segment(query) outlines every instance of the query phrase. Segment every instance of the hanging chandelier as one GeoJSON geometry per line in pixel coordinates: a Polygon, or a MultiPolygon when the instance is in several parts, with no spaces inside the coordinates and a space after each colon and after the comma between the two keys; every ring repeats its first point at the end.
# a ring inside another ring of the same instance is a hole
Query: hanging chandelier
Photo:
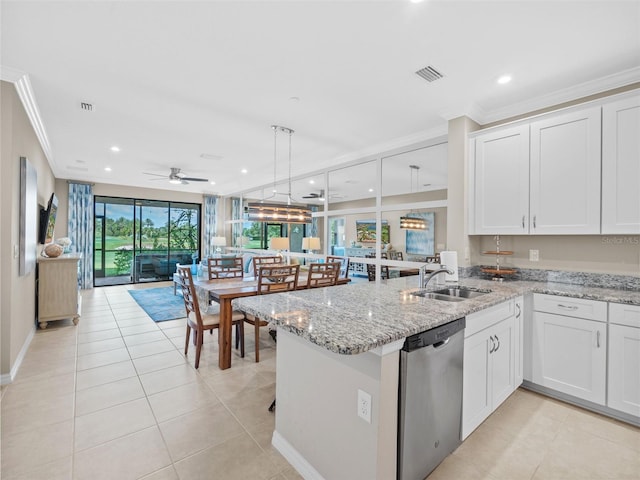
{"type": "MultiPolygon", "coordinates": [[[[400,229],[422,230],[426,230],[428,226],[426,220],[419,217],[419,213],[410,212],[404,216],[400,217],[400,229]]],[[[413,172],[416,171],[416,186],[420,185],[419,184],[419,171],[420,167],[416,165],[410,165],[410,189],[413,194],[413,172]]]]}
{"type": "Polygon", "coordinates": [[[292,202],[291,193],[291,138],[294,131],[287,127],[276,125],[271,126],[274,132],[274,171],[273,194],[267,198],[272,198],[277,194],[276,187],[277,140],[278,132],[282,132],[288,134],[289,139],[288,152],[289,171],[288,178],[288,184],[287,203],[265,203],[264,200],[259,202],[248,202],[245,210],[249,221],[273,222],[284,223],[310,223],[312,219],[311,211],[307,205],[297,205],[292,202]]]}

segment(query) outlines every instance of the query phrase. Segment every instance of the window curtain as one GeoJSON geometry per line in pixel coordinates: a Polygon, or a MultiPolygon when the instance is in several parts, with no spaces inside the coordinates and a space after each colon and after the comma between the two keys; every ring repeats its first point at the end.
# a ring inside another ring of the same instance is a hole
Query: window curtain
{"type": "Polygon", "coordinates": [[[82,256],[79,262],[79,280],[80,288],[85,289],[89,289],[93,288],[93,245],[94,223],[94,211],[92,185],[75,183],[69,182],[69,189],[68,212],[68,236],[71,240],[72,244],[72,248],[76,253],[80,253],[82,256]]]}
{"type": "MultiPolygon", "coordinates": [[[[234,246],[239,247],[244,245],[241,238],[242,234],[242,222],[232,223],[232,235],[234,246]]],[[[241,202],[241,198],[237,197],[232,197],[232,221],[242,220],[241,202]]]]}
{"type": "Polygon", "coordinates": [[[204,240],[205,244],[204,251],[204,258],[210,257],[213,253],[211,243],[213,237],[217,236],[217,213],[216,211],[218,203],[218,196],[206,195],[204,197],[204,240]]]}

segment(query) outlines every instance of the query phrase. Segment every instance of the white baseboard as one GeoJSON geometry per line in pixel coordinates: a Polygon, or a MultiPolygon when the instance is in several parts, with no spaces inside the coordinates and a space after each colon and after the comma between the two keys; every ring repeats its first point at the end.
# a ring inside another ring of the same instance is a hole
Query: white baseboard
{"type": "Polygon", "coordinates": [[[20,367],[22,363],[35,334],[36,326],[35,328],[35,324],[30,331],[9,373],[7,373],[0,375],[0,385],[6,385],[12,383],[15,378],[20,367]]]}
{"type": "Polygon", "coordinates": [[[297,471],[305,480],[325,480],[322,476],[286,439],[275,430],[274,430],[272,438],[272,444],[283,456],[297,471]]]}

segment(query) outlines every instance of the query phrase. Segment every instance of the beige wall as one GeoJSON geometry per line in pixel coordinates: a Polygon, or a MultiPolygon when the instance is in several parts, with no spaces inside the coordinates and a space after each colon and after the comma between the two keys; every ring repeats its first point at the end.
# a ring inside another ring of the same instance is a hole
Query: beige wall
{"type": "Polygon", "coordinates": [[[447,222],[447,251],[458,251],[458,266],[469,266],[471,258],[467,232],[468,201],[467,196],[468,192],[467,185],[468,133],[478,129],[479,125],[466,117],[461,117],[449,121],[448,150],[448,199],[447,222]]]}
{"type": "MultiPolygon", "coordinates": [[[[593,235],[551,236],[534,235],[528,236],[510,236],[500,235],[501,250],[513,250],[515,255],[501,258],[501,264],[533,269],[550,269],[626,275],[640,275],[640,236],[626,235],[593,235]],[[529,262],[529,249],[539,250],[539,262],[529,262]]],[[[495,256],[479,254],[483,251],[495,250],[495,240],[493,236],[470,237],[478,247],[472,259],[473,265],[495,265],[495,256]]]]}
{"type": "Polygon", "coordinates": [[[54,177],[36,136],[13,84],[0,81],[1,134],[0,165],[0,223],[3,227],[0,231],[0,316],[1,334],[0,371],[4,382],[15,368],[18,357],[35,328],[35,272],[19,277],[19,258],[12,254],[19,244],[20,175],[19,160],[21,156],[26,157],[37,171],[38,203],[45,205],[54,189],[54,177]]]}
{"type": "MultiPolygon", "coordinates": [[[[500,236],[502,249],[514,251],[514,256],[504,260],[514,266],[522,268],[549,269],[630,275],[640,276],[640,237],[631,235],[606,236],[602,235],[555,235],[551,236],[533,235],[500,236]],[[530,248],[539,250],[540,262],[528,262],[530,248]]],[[[484,250],[495,250],[495,241],[493,236],[466,236],[462,237],[468,239],[472,265],[485,265],[495,263],[495,258],[481,254],[484,250]]],[[[640,82],[631,85],[533,112],[483,126],[483,128],[502,124],[555,110],[639,88],[640,82]]],[[[451,186],[450,184],[449,217],[449,239],[460,234],[452,229],[451,222],[460,220],[462,213],[467,211],[467,203],[460,205],[454,210],[451,198],[451,186]]],[[[468,142],[458,137],[455,141],[457,149],[467,149],[468,142]]],[[[458,175],[454,182],[464,185],[464,179],[458,175]]],[[[450,122],[450,162],[452,139],[451,134],[452,122],[450,122]]],[[[452,183],[451,169],[449,179],[452,183]]]]}

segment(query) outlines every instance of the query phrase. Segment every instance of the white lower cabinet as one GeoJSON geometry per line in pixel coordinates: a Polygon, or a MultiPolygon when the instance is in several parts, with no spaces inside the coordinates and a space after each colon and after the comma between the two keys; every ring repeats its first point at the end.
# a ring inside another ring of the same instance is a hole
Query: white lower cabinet
{"type": "Polygon", "coordinates": [[[516,352],[522,352],[521,346],[516,347],[519,337],[516,331],[515,304],[514,299],[510,301],[468,316],[465,334],[463,380],[463,404],[461,436],[463,440],[477,427],[517,388],[516,379],[517,362],[516,361],[516,352]]]}
{"type": "Polygon", "coordinates": [[[601,405],[606,405],[607,325],[606,303],[587,300],[539,294],[534,294],[532,379],[533,383],[601,405]]]}
{"type": "Polygon", "coordinates": [[[607,406],[640,418],[640,306],[609,303],[609,338],[608,395],[607,406]]]}

